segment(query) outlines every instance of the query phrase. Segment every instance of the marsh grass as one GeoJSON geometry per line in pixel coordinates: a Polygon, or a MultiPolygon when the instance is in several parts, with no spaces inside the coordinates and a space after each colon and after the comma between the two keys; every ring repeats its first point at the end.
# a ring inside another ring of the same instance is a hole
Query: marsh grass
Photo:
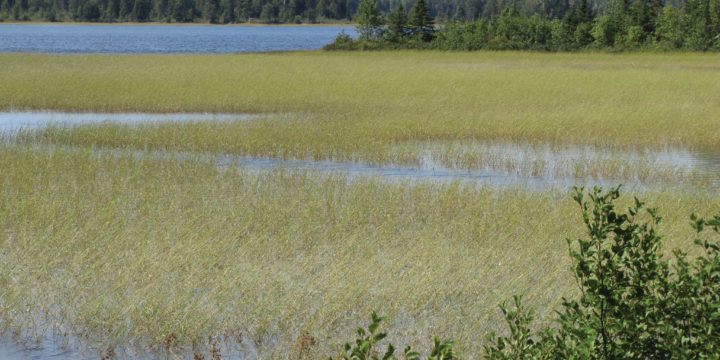
{"type": "Polygon", "coordinates": [[[294,132],[276,133],[267,125],[282,122],[289,124],[297,121],[294,115],[257,117],[254,121],[220,122],[209,121],[185,123],[168,122],[136,125],[109,123],[77,127],[51,126],[41,130],[22,131],[16,136],[7,138],[12,142],[69,146],[86,146],[116,149],[132,148],[147,151],[175,152],[308,161],[324,161],[357,163],[376,166],[407,167],[428,170],[468,171],[487,174],[502,174],[518,178],[574,179],[627,182],[649,186],[688,185],[711,188],[719,179],[710,165],[697,165],[693,152],[677,148],[639,150],[556,144],[521,144],[492,141],[409,141],[391,147],[380,145],[371,149],[364,149],[357,143],[347,149],[335,149],[324,156],[315,156],[311,140],[297,147],[287,149],[280,143],[294,132]]]}
{"type": "MultiPolygon", "coordinates": [[[[574,291],[568,270],[565,238],[582,236],[582,223],[569,195],[563,192],[419,182],[387,182],[374,178],[286,170],[248,171],[239,166],[218,167],[209,155],[234,154],[263,157],[352,161],[376,164],[420,164],[428,160],[456,168],[494,167],[531,176],[556,172],[582,176],[633,176],[648,180],[690,176],[681,167],[658,168],[653,153],[677,148],[718,152],[720,144],[718,54],[571,54],[398,52],[334,53],[301,52],[235,55],[70,56],[0,54],[0,109],[52,109],[64,111],[201,112],[274,114],[244,122],[81,126],[72,128],[53,127],[4,139],[0,154],[0,326],[23,342],[62,333],[107,355],[129,346],[169,354],[201,352],[207,357],[227,349],[217,341],[238,342],[235,351],[267,358],[317,357],[331,353],[374,310],[390,316],[391,342],[427,348],[432,335],[456,339],[463,356],[479,357],[484,334],[501,326],[496,304],[519,292],[544,320],[563,295],[574,291]],[[551,156],[573,147],[611,154],[555,165],[546,157],[525,158],[547,147],[551,156]],[[495,143],[528,148],[513,161],[492,150],[495,143]],[[615,153],[639,153],[638,159],[618,159],[615,153]],[[168,156],[136,156],[148,149],[168,156]]],[[[662,212],[668,249],[688,246],[693,235],[687,225],[690,212],[718,213],[720,202],[716,192],[694,188],[683,190],[647,190],[641,196],[662,212]]]]}
{"type": "Polygon", "coordinates": [[[366,158],[382,157],[390,147],[409,141],[473,140],[539,144],[567,144],[636,149],[678,147],[719,151],[720,125],[717,121],[720,105],[716,96],[720,91],[720,71],[718,54],[551,54],[510,52],[307,52],[233,55],[106,55],[64,56],[21,54],[0,54],[2,85],[0,89],[0,109],[52,109],[66,111],[218,112],[229,113],[288,113],[313,115],[296,121],[267,121],[241,128],[258,152],[284,153],[296,157],[328,158],[341,154],[347,158],[357,153],[366,158]]]}
{"type": "MultiPolygon", "coordinates": [[[[462,353],[470,357],[480,354],[480,335],[499,326],[498,302],[520,291],[544,318],[562,295],[574,291],[569,280],[565,238],[583,234],[578,213],[566,193],[419,183],[387,183],[370,178],[350,180],[340,176],[278,170],[248,172],[233,167],[222,169],[200,158],[140,157],[127,153],[104,154],[84,149],[51,149],[34,146],[6,145],[0,152],[3,171],[0,177],[0,300],[0,325],[26,341],[57,331],[99,350],[138,346],[161,352],[181,353],[201,349],[209,355],[217,339],[243,340],[238,352],[253,352],[264,358],[297,358],[303,336],[318,340],[302,353],[312,357],[332,352],[373,309],[390,315],[394,343],[426,344],[434,334],[457,339],[462,353]]],[[[666,221],[661,230],[673,241],[668,248],[683,246],[692,236],[687,227],[687,214],[696,210],[718,212],[716,193],[645,193],[664,213],[666,221]]]]}
{"type": "Polygon", "coordinates": [[[419,166],[429,159],[439,165],[457,169],[498,171],[526,176],[560,176],[653,182],[704,182],[682,164],[658,164],[651,153],[671,150],[720,152],[719,103],[715,95],[720,92],[720,71],[718,54],[548,54],[513,52],[488,52],[468,53],[403,51],[399,52],[305,52],[266,54],[223,55],[63,56],[18,54],[1,54],[3,86],[0,90],[0,108],[88,111],[205,112],[273,114],[245,122],[126,125],[106,124],[68,129],[50,128],[29,138],[33,141],[71,145],[204,152],[273,158],[347,161],[378,165],[419,166]],[[561,164],[542,158],[526,161],[506,160],[482,148],[500,143],[515,144],[535,152],[550,148],[557,159],[568,147],[608,153],[638,153],[635,158],[618,156],[586,158],[561,164]]]}

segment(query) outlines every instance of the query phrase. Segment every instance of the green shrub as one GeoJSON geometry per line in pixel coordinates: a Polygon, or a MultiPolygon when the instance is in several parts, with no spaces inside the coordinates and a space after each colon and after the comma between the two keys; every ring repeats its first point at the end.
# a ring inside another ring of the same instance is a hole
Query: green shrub
{"type": "MultiPolygon", "coordinates": [[[[572,270],[581,291],[580,299],[564,300],[557,319],[558,329],[545,329],[533,338],[529,333],[531,314],[517,321],[518,316],[507,318],[511,331],[510,337],[498,338],[489,348],[488,359],[525,358],[538,359],[672,359],[705,358],[715,359],[719,357],[720,335],[717,331],[720,325],[720,242],[716,240],[695,240],[704,252],[693,262],[688,261],[686,253],[679,250],[674,252],[675,262],[662,259],[662,238],[655,229],[662,219],[653,208],[646,209],[647,222],[641,222],[644,205],[639,199],[624,213],[617,212],[614,203],[619,196],[619,187],[604,193],[596,187],[587,197],[581,188],[573,197],[580,206],[589,238],[568,240],[570,255],[574,263],[572,270]],[[512,356],[508,357],[507,344],[527,339],[526,346],[512,348],[512,356]]],[[[708,220],[692,215],[692,226],[699,234],[708,225],[716,234],[720,232],[720,215],[708,220]]],[[[518,300],[516,307],[522,309],[518,300]]]]}
{"type": "MultiPolygon", "coordinates": [[[[720,243],[718,239],[696,239],[695,244],[701,247],[701,254],[691,261],[683,250],[674,250],[674,261],[662,259],[663,238],[655,231],[662,219],[655,208],[647,208],[636,197],[633,205],[623,212],[617,210],[615,201],[620,197],[620,186],[605,192],[597,187],[587,194],[583,188],[577,189],[573,198],[579,206],[589,236],[582,239],[567,239],[573,264],[571,269],[581,293],[577,299],[564,299],[558,312],[555,326],[532,332],[533,311],[524,308],[520,296],[514,297],[514,308],[503,303],[500,307],[509,329],[509,335],[500,337],[491,332],[486,337],[489,342],[484,348],[487,360],[519,359],[720,359],[720,243]]],[[[692,215],[691,224],[698,234],[708,227],[720,235],[720,214],[708,220],[692,215]]],[[[346,359],[366,359],[354,356],[356,349],[371,349],[374,330],[367,338],[358,340],[356,348],[346,345],[346,359]]],[[[372,331],[382,319],[373,314],[372,331]]],[[[387,348],[391,356],[393,348],[391,343],[387,348]]],[[[447,347],[452,351],[452,342],[447,342],[447,347]]],[[[453,351],[451,356],[442,359],[457,358],[453,351]]]]}
{"type": "MultiPolygon", "coordinates": [[[[361,328],[357,329],[358,338],[356,340],[354,346],[347,342],[344,346],[342,354],[336,358],[347,360],[397,360],[395,353],[395,348],[393,344],[389,343],[381,358],[380,354],[374,347],[376,343],[386,338],[387,333],[378,331],[381,322],[388,317],[378,317],[374,311],[371,315],[371,322],[367,329],[361,328]]],[[[442,341],[436,337],[432,340],[434,345],[427,360],[458,360],[457,355],[453,348],[454,341],[442,341]]],[[[402,359],[407,360],[420,360],[421,358],[419,353],[413,350],[411,346],[407,346],[403,352],[402,359]]],[[[330,356],[330,360],[334,359],[330,356]]]]}
{"type": "Polygon", "coordinates": [[[354,41],[350,35],[346,33],[343,29],[337,36],[333,42],[324,46],[323,49],[326,50],[356,50],[358,47],[358,42],[354,41]]]}

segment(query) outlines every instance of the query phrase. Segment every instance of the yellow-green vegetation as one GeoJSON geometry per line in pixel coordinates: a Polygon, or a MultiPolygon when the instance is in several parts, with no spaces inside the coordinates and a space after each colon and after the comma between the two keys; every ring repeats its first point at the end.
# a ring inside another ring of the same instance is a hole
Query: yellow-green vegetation
{"type": "Polygon", "coordinates": [[[584,144],[620,147],[655,147],[678,146],[719,150],[720,124],[716,121],[720,108],[716,94],[720,93],[720,54],[547,54],[508,52],[487,53],[403,52],[301,52],[293,53],[230,55],[59,56],[23,54],[0,54],[2,85],[0,89],[0,108],[99,111],[285,113],[312,114],[300,118],[249,124],[233,130],[256,142],[249,146],[259,152],[321,157],[368,153],[374,155],[386,153],[389,146],[411,140],[444,140],[465,139],[584,144]]]}
{"type": "MultiPolygon", "coordinates": [[[[266,116],[249,121],[204,121],[179,123],[169,122],[138,124],[134,125],[111,123],[74,128],[66,127],[51,127],[39,132],[22,132],[19,137],[21,142],[104,147],[219,154],[234,154],[256,157],[308,159],[364,162],[376,165],[389,165],[492,172],[527,177],[546,176],[560,178],[597,179],[612,179],[653,184],[666,184],[689,183],[700,186],[708,185],[716,177],[707,175],[705,170],[691,168],[687,160],[693,156],[683,149],[658,149],[646,148],[642,150],[610,149],[599,147],[588,148],[558,144],[549,145],[467,140],[461,141],[408,141],[392,146],[380,146],[364,149],[365,144],[357,144],[357,138],[348,137],[344,141],[356,144],[345,150],[336,149],[326,153],[315,153],[309,149],[284,150],[292,132],[282,133],[283,124],[297,122],[297,116],[266,116]]],[[[312,138],[305,142],[297,146],[312,146],[312,138]]],[[[313,127],[313,120],[308,116],[304,121],[313,127]]]]}
{"type": "MultiPolygon", "coordinates": [[[[471,359],[479,355],[485,333],[502,327],[496,304],[518,293],[546,319],[562,295],[574,292],[564,238],[584,235],[579,211],[566,192],[419,182],[408,183],[307,172],[221,168],[205,157],[186,154],[221,154],[417,165],[427,161],[459,169],[494,168],[528,177],[544,173],[581,177],[630,178],[646,181],[684,181],[692,177],[681,166],[660,168],[653,154],[677,148],[720,152],[720,71],[718,54],[574,54],[399,52],[302,52],[235,55],[62,56],[0,53],[0,109],[51,109],[64,111],[265,113],[249,121],[129,125],[105,124],[72,128],[53,127],[7,139],[0,152],[0,325],[26,340],[49,328],[102,347],[150,346],[160,350],[205,352],[214,338],[242,339],[243,351],[259,351],[261,358],[321,357],[351,336],[372,310],[391,316],[388,330],[394,344],[428,345],[432,335],[456,339],[462,354],[471,359]],[[520,147],[520,159],[546,148],[549,157],[517,162],[502,155],[503,146],[520,147]],[[592,150],[582,161],[552,162],[569,149],[592,150]],[[167,150],[167,156],[149,155],[146,150],[167,150]]],[[[689,213],[716,214],[720,209],[718,193],[701,187],[670,191],[657,187],[640,195],[666,217],[660,231],[668,236],[667,249],[689,246],[692,233],[688,224],[689,213]]]]}
{"type": "MultiPolygon", "coordinates": [[[[426,344],[434,334],[459,340],[461,352],[471,358],[480,352],[482,334],[499,327],[498,302],[519,292],[544,316],[550,314],[560,295],[574,292],[569,273],[565,237],[583,236],[579,211],[566,193],[468,187],[457,185],[405,184],[282,171],[260,172],[219,168],[199,159],[160,158],[11,145],[0,152],[3,171],[0,180],[0,279],[1,325],[28,338],[54,328],[105,347],[147,344],[161,350],[167,342],[176,353],[195,344],[196,350],[208,346],[208,339],[241,334],[247,346],[254,347],[266,358],[290,358],[298,355],[298,340],[305,331],[318,340],[311,350],[313,357],[332,352],[373,309],[392,316],[389,328],[394,343],[426,344]]],[[[643,195],[661,208],[666,220],[661,232],[671,235],[669,247],[689,246],[691,235],[687,215],[694,210],[718,212],[720,203],[714,194],[660,192],[643,195]]]]}
{"type": "MultiPolygon", "coordinates": [[[[271,157],[329,159],[384,164],[417,165],[429,157],[446,166],[478,170],[498,162],[481,151],[455,151],[467,144],[498,142],[557,146],[578,145],[597,149],[651,151],[676,148],[720,152],[720,105],[715,94],[720,93],[720,54],[547,54],[508,52],[486,53],[402,52],[352,53],[301,52],[245,55],[59,56],[17,54],[0,56],[3,85],[0,89],[0,109],[53,109],[67,111],[223,112],[279,114],[262,120],[240,123],[167,125],[136,128],[112,125],[70,131],[57,129],[42,134],[43,141],[68,144],[219,152],[271,157]]],[[[632,162],[589,159],[579,168],[566,170],[556,175],[626,179],[628,174],[643,181],[692,178],[681,166],[659,168],[650,158],[632,162]]],[[[525,176],[552,171],[542,159],[526,166],[525,176]]],[[[499,164],[501,168],[514,172],[517,165],[499,164]]]]}

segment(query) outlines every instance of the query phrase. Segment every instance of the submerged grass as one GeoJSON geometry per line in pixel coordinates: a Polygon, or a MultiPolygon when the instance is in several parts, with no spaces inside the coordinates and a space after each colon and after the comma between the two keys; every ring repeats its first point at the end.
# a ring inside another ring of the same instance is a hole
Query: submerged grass
{"type": "MultiPolygon", "coordinates": [[[[315,357],[330,353],[374,309],[394,318],[389,325],[393,343],[427,344],[433,334],[458,340],[463,354],[471,358],[479,354],[482,334],[499,326],[496,304],[513,294],[522,293],[542,317],[549,314],[561,295],[574,292],[568,271],[565,238],[583,235],[579,213],[566,193],[511,189],[478,188],[459,185],[383,183],[371,178],[348,180],[343,177],[286,171],[249,171],[233,168],[221,169],[202,159],[139,157],[122,153],[104,154],[82,149],[64,150],[8,145],[0,151],[0,230],[0,325],[27,340],[54,330],[101,349],[139,346],[164,351],[210,351],[214,339],[229,337],[245,344],[237,351],[252,352],[263,358],[289,358],[298,356],[298,343],[309,336],[317,340],[309,351],[315,357]]],[[[644,194],[666,216],[661,231],[669,236],[669,248],[689,246],[692,233],[687,225],[689,212],[700,210],[709,214],[720,210],[717,193],[652,192],[644,194]]]]}
{"type": "MultiPolygon", "coordinates": [[[[684,149],[675,148],[634,150],[624,149],[609,149],[558,144],[520,144],[503,142],[466,140],[456,141],[410,141],[391,147],[380,146],[365,150],[357,143],[345,152],[336,148],[330,155],[314,156],[312,149],[299,147],[288,149],[278,143],[293,132],[282,133],[270,128],[268,124],[294,121],[292,115],[259,118],[250,122],[205,122],[176,123],[168,122],[138,125],[105,123],[100,125],[75,128],[65,127],[51,127],[38,131],[24,131],[15,139],[22,143],[59,144],[73,146],[79,145],[119,149],[129,148],[156,151],[187,152],[201,154],[237,155],[264,158],[286,158],[306,160],[362,162],[370,165],[413,167],[424,169],[446,169],[526,177],[593,179],[659,185],[692,184],[698,186],[711,186],[720,179],[712,170],[713,163],[706,168],[695,165],[696,155],[684,149]]],[[[310,147],[311,141],[301,145],[310,147]]]]}
{"type": "MultiPolygon", "coordinates": [[[[717,174],[712,173],[711,164],[701,165],[694,164],[701,156],[682,149],[626,150],[614,150],[563,145],[539,145],[490,142],[454,141],[410,145],[410,151],[415,151],[415,147],[422,149],[420,153],[426,166],[436,166],[453,169],[478,170],[494,173],[501,173],[524,177],[565,178],[605,180],[661,185],[659,184],[691,183],[697,185],[712,185],[712,181],[717,178],[717,174]]],[[[398,151],[403,153],[408,147],[399,147],[398,151]]]]}

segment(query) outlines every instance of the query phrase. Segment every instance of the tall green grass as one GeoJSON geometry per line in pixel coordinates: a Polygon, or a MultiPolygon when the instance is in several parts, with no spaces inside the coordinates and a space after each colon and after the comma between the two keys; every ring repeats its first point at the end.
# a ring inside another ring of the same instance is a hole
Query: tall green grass
{"type": "MultiPolygon", "coordinates": [[[[472,358],[481,352],[481,335],[500,326],[496,304],[514,293],[522,293],[544,318],[561,296],[572,292],[564,238],[583,235],[579,213],[566,193],[429,184],[388,183],[368,178],[349,180],[344,177],[287,171],[253,171],[231,168],[222,170],[204,160],[136,156],[123,152],[106,154],[80,149],[62,150],[33,146],[7,146],[0,151],[3,172],[0,176],[0,325],[28,342],[55,328],[93,347],[145,346],[163,352],[166,343],[174,353],[207,351],[209,341],[227,336],[258,350],[262,358],[296,358],[300,339],[305,332],[318,340],[309,352],[315,356],[330,353],[374,309],[395,318],[388,328],[394,343],[426,344],[432,334],[457,339],[462,353],[472,358]]],[[[671,248],[688,245],[693,234],[687,231],[688,214],[693,211],[716,213],[720,203],[715,193],[654,192],[642,195],[660,208],[666,220],[661,230],[676,242],[667,245],[671,248]]]]}

